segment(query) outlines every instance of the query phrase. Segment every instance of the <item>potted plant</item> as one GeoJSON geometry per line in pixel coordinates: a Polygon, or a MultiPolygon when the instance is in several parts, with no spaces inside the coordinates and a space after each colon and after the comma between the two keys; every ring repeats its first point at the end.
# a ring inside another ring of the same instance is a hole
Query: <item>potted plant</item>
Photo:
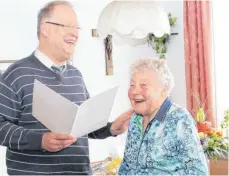
{"type": "MultiPolygon", "coordinates": [[[[169,40],[170,35],[169,34],[165,34],[161,37],[156,37],[153,33],[149,33],[147,37],[148,44],[152,46],[153,50],[154,48],[157,54],[159,54],[160,58],[160,59],[164,59],[165,57],[165,55],[167,51],[167,44],[169,40]]],[[[172,15],[170,12],[168,15],[169,22],[171,27],[174,27],[176,23],[177,19],[176,17],[172,17],[172,15]]]]}

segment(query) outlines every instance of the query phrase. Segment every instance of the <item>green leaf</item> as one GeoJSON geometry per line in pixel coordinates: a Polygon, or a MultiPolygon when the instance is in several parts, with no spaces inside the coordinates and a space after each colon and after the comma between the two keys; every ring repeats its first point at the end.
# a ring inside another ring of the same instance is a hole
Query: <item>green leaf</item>
{"type": "Polygon", "coordinates": [[[161,53],[166,53],[167,49],[166,45],[165,47],[164,45],[161,51],[161,53]]]}
{"type": "Polygon", "coordinates": [[[163,55],[162,53],[160,56],[160,59],[164,59],[165,57],[164,53],[163,55]]]}
{"type": "Polygon", "coordinates": [[[220,125],[222,129],[225,129],[229,127],[229,110],[226,110],[224,113],[224,119],[221,123],[221,125],[220,125]]]}

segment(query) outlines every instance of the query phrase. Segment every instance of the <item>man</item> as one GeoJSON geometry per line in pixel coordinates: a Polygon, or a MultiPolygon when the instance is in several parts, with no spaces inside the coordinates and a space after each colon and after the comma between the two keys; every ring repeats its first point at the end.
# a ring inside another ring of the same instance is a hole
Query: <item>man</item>
{"type": "Polygon", "coordinates": [[[2,76],[0,84],[0,144],[7,147],[6,162],[8,175],[35,175],[39,174],[60,175],[87,175],[91,174],[88,144],[88,137],[102,139],[110,136],[114,136],[122,133],[126,130],[126,126],[133,111],[126,112],[122,115],[114,122],[109,124],[105,127],[85,136],[75,139],[69,135],[50,132],[32,116],[32,100],[34,79],[36,79],[71,101],[79,105],[89,97],[89,96],[80,72],[75,68],[66,63],[68,59],[72,57],[75,46],[78,39],[79,25],[77,21],[77,16],[69,3],[65,1],[55,1],[48,4],[39,11],[38,18],[38,29],[39,46],[37,50],[28,57],[18,61],[9,67],[2,76]]]}

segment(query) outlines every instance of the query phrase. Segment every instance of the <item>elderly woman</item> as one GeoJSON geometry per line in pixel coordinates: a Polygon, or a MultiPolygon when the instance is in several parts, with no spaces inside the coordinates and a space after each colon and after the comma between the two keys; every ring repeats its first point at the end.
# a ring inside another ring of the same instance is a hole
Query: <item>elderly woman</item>
{"type": "Polygon", "coordinates": [[[173,88],[173,77],[165,61],[160,59],[143,59],[138,61],[133,65],[129,91],[128,95],[133,108],[135,112],[130,121],[127,138],[126,146],[123,161],[119,170],[119,175],[208,175],[208,169],[206,159],[200,144],[195,122],[192,117],[186,109],[175,104],[167,97],[173,88]]]}

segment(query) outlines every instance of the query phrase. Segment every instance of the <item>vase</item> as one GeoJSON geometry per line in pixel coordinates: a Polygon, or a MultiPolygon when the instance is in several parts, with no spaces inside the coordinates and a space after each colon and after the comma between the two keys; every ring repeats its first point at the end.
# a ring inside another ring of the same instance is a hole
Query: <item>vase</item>
{"type": "Polygon", "coordinates": [[[210,160],[210,166],[211,164],[210,170],[210,174],[213,175],[228,175],[228,158],[221,158],[217,160],[211,159],[210,160]]]}

